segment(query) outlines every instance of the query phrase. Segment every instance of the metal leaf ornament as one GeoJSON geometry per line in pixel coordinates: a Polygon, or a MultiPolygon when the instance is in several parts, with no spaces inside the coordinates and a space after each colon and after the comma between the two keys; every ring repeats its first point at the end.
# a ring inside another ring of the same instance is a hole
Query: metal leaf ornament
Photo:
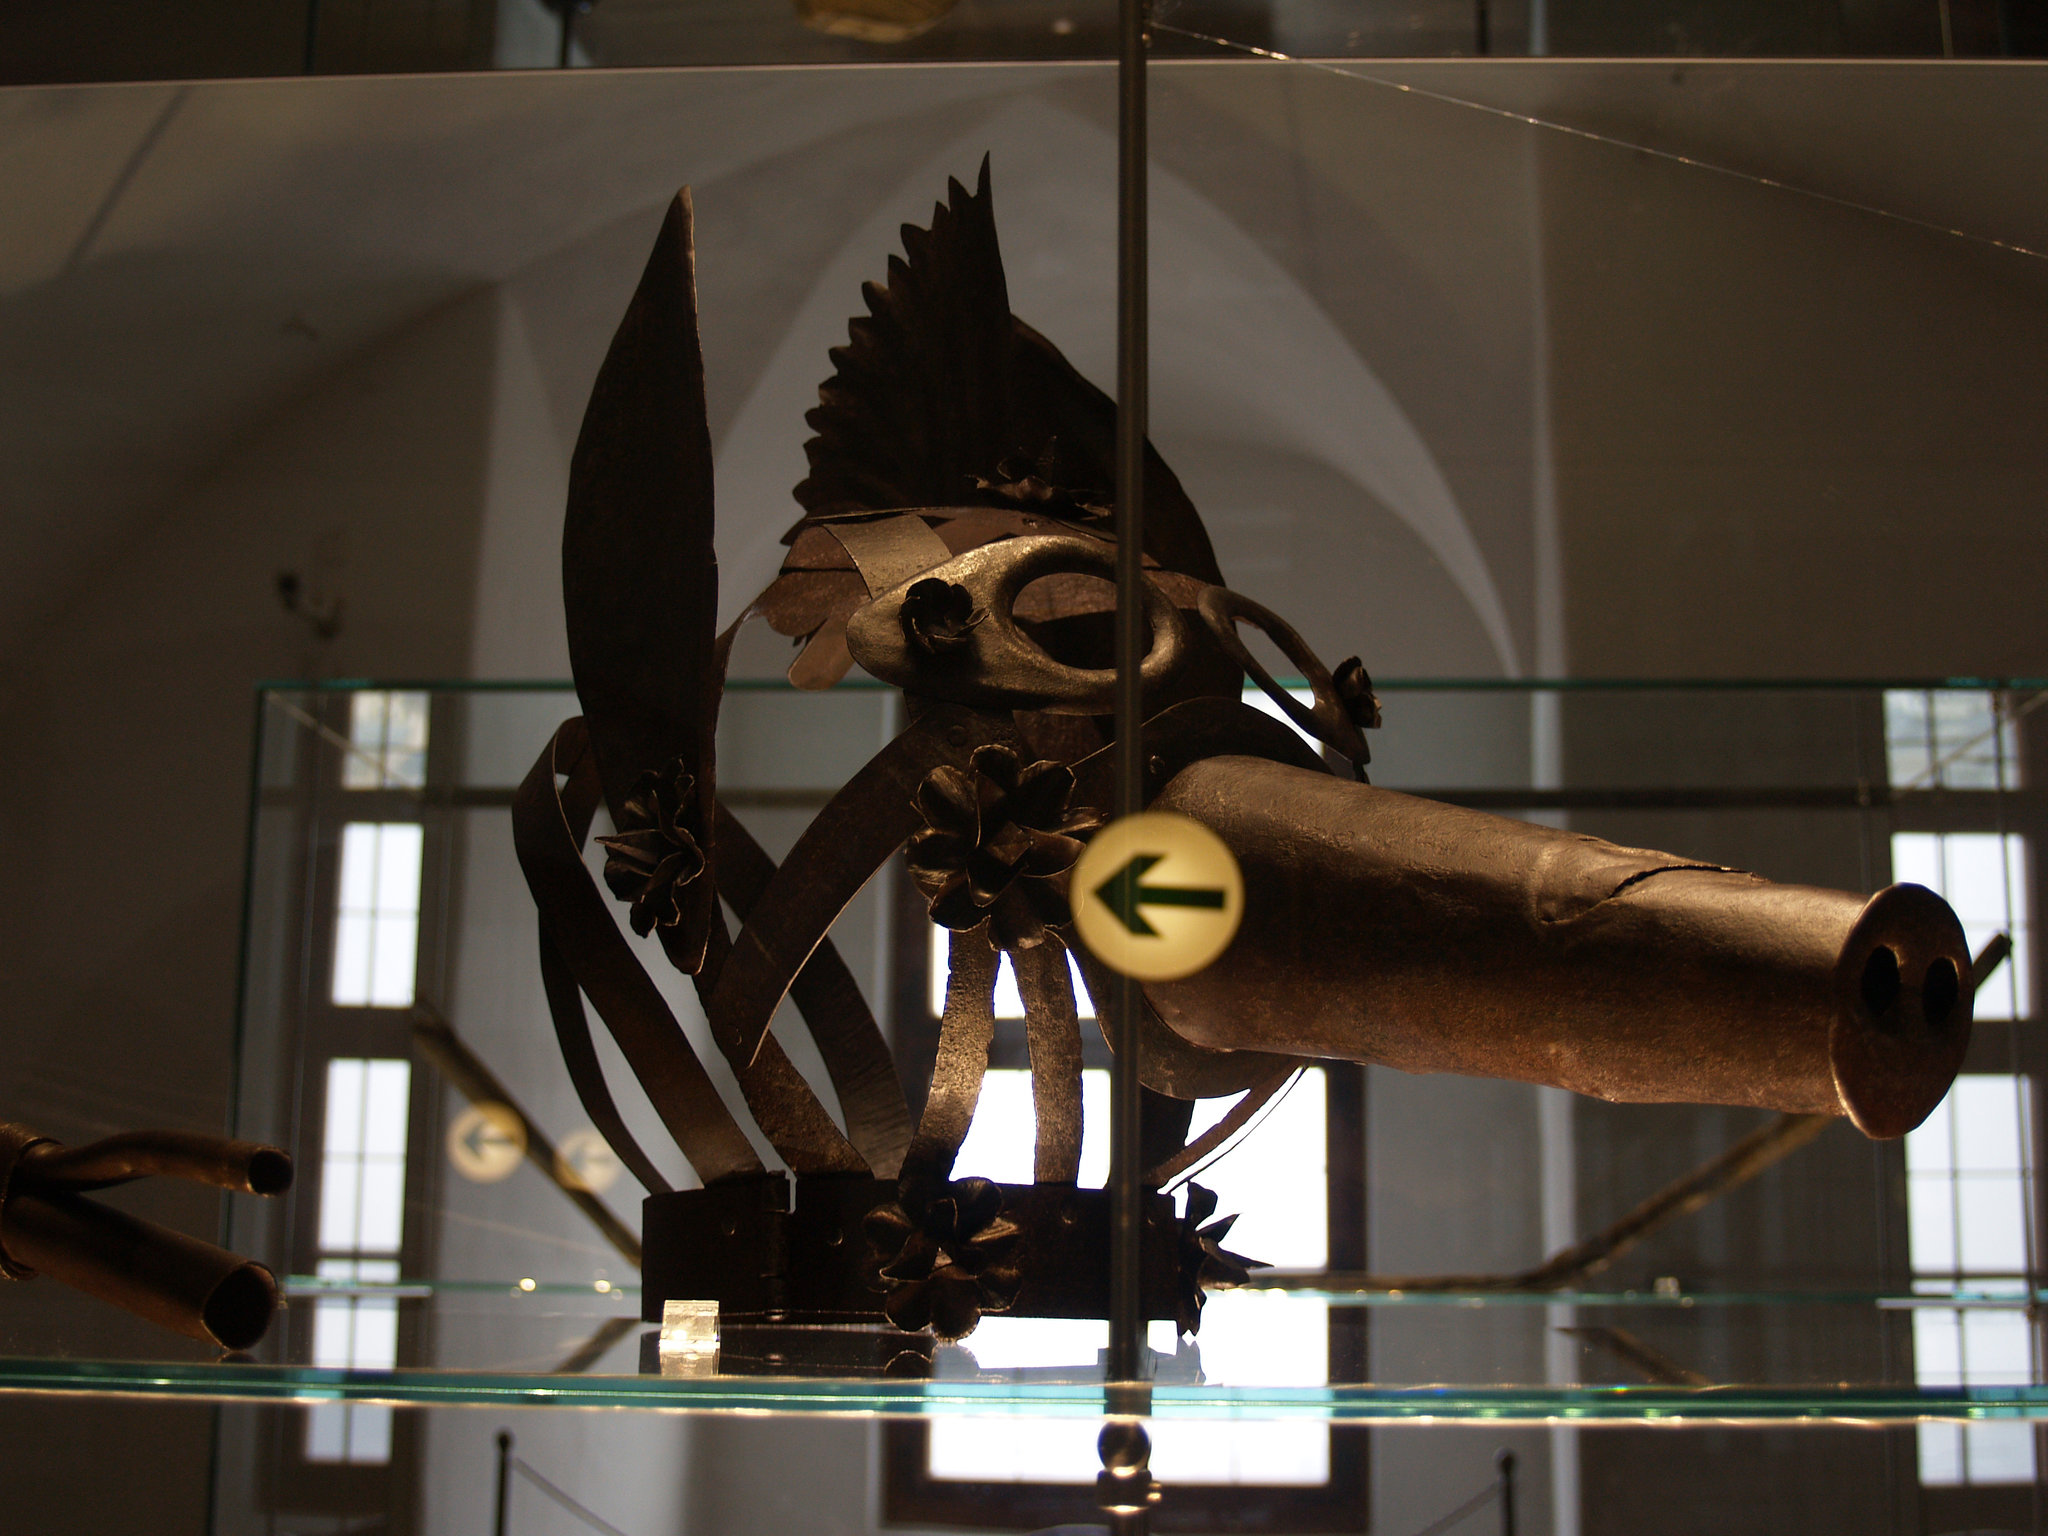
{"type": "Polygon", "coordinates": [[[1021,1229],[1003,1214],[1004,1196],[1001,1187],[982,1177],[938,1185],[930,1195],[908,1187],[899,1202],[870,1210],[863,1224],[877,1265],[871,1285],[887,1293],[883,1308],[891,1323],[909,1333],[930,1327],[939,1338],[957,1339],[974,1330],[984,1312],[1003,1312],[1014,1302],[1021,1278],[1015,1259],[1021,1229]]]}
{"type": "Polygon", "coordinates": [[[1060,880],[1080,855],[1085,837],[1101,826],[1103,817],[1093,810],[1067,808],[1076,781],[1070,767],[1048,760],[1024,766],[1016,751],[994,743],[975,750],[968,771],[944,765],[926,776],[915,797],[927,824],[908,841],[907,866],[928,900],[931,920],[954,931],[967,932],[989,922],[994,943],[1004,950],[1032,948],[1043,942],[1046,929],[1069,925],[1073,916],[1060,880]]]}
{"type": "Polygon", "coordinates": [[[1372,681],[1359,656],[1353,656],[1339,664],[1332,677],[1333,687],[1339,702],[1348,718],[1362,730],[1379,729],[1382,723],[1380,702],[1374,692],[1372,681]]]}
{"type": "Polygon", "coordinates": [[[1177,1322],[1183,1333],[1194,1334],[1198,1329],[1205,1287],[1236,1287],[1248,1282],[1250,1269],[1268,1267],[1261,1262],[1226,1250],[1220,1245],[1238,1219],[1236,1214],[1211,1222],[1219,1200],[1214,1192],[1198,1184],[1189,1183],[1186,1210],[1180,1225],[1180,1268],[1177,1322]]]}
{"type": "Polygon", "coordinates": [[[998,464],[994,478],[976,477],[975,486],[996,504],[1037,512],[1084,526],[1100,527],[1114,516],[1109,492],[1068,487],[1055,438],[1036,459],[1019,452],[1007,456],[998,464]]]}
{"type": "Polygon", "coordinates": [[[631,902],[630,923],[636,933],[645,937],[657,926],[674,927],[683,920],[683,910],[677,893],[703,873],[706,859],[686,823],[695,799],[695,778],[678,759],[663,770],[642,772],[621,808],[617,833],[597,839],[608,851],[603,878],[618,900],[631,902]]]}

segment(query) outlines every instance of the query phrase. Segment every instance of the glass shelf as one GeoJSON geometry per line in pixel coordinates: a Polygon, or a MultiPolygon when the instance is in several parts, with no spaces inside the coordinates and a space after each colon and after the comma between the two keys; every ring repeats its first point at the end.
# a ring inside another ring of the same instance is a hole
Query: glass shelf
{"type": "MultiPolygon", "coordinates": [[[[991,1318],[960,1344],[910,1350],[878,1329],[726,1326],[719,1359],[663,1363],[633,1266],[527,1157],[477,1175],[452,1152],[468,1105],[415,1046],[410,1004],[435,1007],[559,1147],[573,1146],[583,1116],[556,1053],[532,952],[533,912],[508,844],[509,794],[574,698],[564,686],[344,683],[266,686],[252,821],[237,1131],[293,1149],[301,1180],[284,1202],[230,1201],[228,1243],[286,1275],[287,1310],[251,1358],[210,1359],[204,1346],[143,1332],[120,1359],[59,1327],[0,1322],[0,1390],[226,1401],[635,1408],[800,1415],[1085,1417],[1103,1412],[1102,1324],[991,1318]],[[406,997],[366,1006],[335,1001],[338,863],[352,826],[420,827],[416,964],[406,997]],[[320,1201],[337,1153],[318,1111],[337,1062],[383,1062],[403,1079],[405,1184],[386,1239],[341,1255],[320,1201]],[[385,1339],[386,1360],[335,1361],[336,1321],[385,1339]]],[[[1196,1338],[1154,1324],[1154,1416],[1235,1420],[1819,1423],[2048,1418],[2048,1384],[2034,1367],[1958,1386],[1926,1368],[1926,1327],[2031,1317],[2048,1294],[2030,1274],[1929,1274],[1909,1236],[1905,1158],[1843,1126],[1697,1214],[1671,1222],[1573,1290],[1515,1289],[1505,1277],[1542,1259],[1540,1092],[1522,1085],[1406,1075],[1365,1070],[1350,1134],[1362,1137],[1362,1186],[1319,1190],[1327,1269],[1276,1249],[1257,1183],[1232,1193],[1227,1159],[1205,1174],[1245,1216],[1231,1243],[1291,1267],[1210,1297],[1196,1338]],[[1334,1272],[1349,1241],[1380,1275],[1501,1274],[1498,1285],[1405,1286],[1334,1272]]],[[[1983,754],[1916,765],[1897,740],[1900,714],[2018,712],[2038,683],[1389,682],[1375,781],[1821,884],[1879,886],[1902,828],[2030,827],[2037,799],[1983,754]]],[[[721,718],[720,795],[777,851],[883,740],[893,697],[852,687],[819,696],[758,680],[733,687],[721,718]]],[[[1570,1105],[1579,1226],[1596,1229],[1764,1121],[1763,1111],[1574,1101],[1570,1105]]],[[[834,931],[859,980],[900,1040],[926,1005],[923,914],[904,884],[880,877],[834,931]]],[[[2031,1062],[2031,1033],[1995,1019],[1981,1026],[1970,1072],[2031,1062]]],[[[601,1203],[636,1228],[638,1186],[598,1154],[601,1203]]],[[[649,1109],[636,1101],[625,1112],[674,1177],[649,1109]]],[[[1252,1131],[1246,1152],[1310,1112],[1299,1103],[1252,1131]]],[[[704,1029],[686,988],[663,984],[687,1032],[704,1029]]]]}

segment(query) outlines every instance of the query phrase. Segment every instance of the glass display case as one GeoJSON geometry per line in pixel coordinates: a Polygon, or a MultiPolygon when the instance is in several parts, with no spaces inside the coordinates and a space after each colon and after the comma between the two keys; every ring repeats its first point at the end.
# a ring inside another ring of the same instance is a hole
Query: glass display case
{"type": "MultiPolygon", "coordinates": [[[[1385,683],[1377,784],[1812,883],[1862,890],[1909,878],[1947,893],[1977,950],[2004,932],[2013,949],[1980,988],[1972,1050],[1952,1098],[1904,1141],[1868,1141],[1843,1122],[1731,1179],[1722,1154],[1777,1124],[1768,1111],[1606,1103],[1524,1085],[1329,1063],[1305,1073],[1197,1177],[1240,1217],[1230,1245],[1264,1264],[1245,1286],[1210,1293],[1195,1337],[1152,1325],[1154,1471],[1210,1500],[1294,1486],[1364,1511],[1365,1437],[1398,1425],[1475,1423],[1526,1439],[1523,1498],[1550,1481],[1541,1425],[1901,1425],[1889,1475],[1899,1485],[2029,1485],[2048,1393],[2038,1366],[2034,1084],[2035,892],[2041,683],[1919,685],[1385,683]],[[1551,1253],[1603,1235],[1605,1260],[1560,1278],[1539,1272],[1551,1253]]],[[[8,1340],[7,1388],[295,1406],[222,1410],[263,1432],[223,1438],[216,1515],[227,1530],[323,1485],[348,1509],[370,1488],[411,1487],[439,1446],[432,1408],[600,1408],[887,1418],[891,1494],[935,1524],[975,1504],[963,1489],[1086,1479],[1103,1398],[1104,1323],[991,1317],[956,1345],[853,1329],[643,1316],[637,1264],[640,1186],[588,1122],[561,1061],[541,985],[532,904],[514,856],[507,812],[533,752],[577,705],[564,686],[269,686],[262,691],[253,800],[235,1131],[294,1151],[300,1179],[282,1201],[230,1201],[227,1242],[283,1276],[289,1306],[263,1345],[225,1360],[168,1335],[130,1359],[75,1359],[61,1334],[8,1340]]],[[[738,684],[720,718],[721,796],[777,855],[895,727],[896,694],[850,683],[829,694],[738,684]]],[[[887,1032],[915,1104],[943,989],[930,920],[898,860],[870,882],[833,935],[887,1032]]],[[[1019,1024],[1003,1020],[960,1174],[1029,1178],[1030,1105],[1019,1024]]],[[[1105,1050],[1091,1028],[1082,1185],[1101,1183],[1105,1050]]],[[[669,1001],[703,1047],[704,1015],[683,987],[669,1001]]],[[[621,1108],[651,1148],[661,1134],[644,1102],[621,1108]]],[[[818,1082],[823,1071],[790,1030],[791,1057],[818,1082]]]]}
{"type": "MultiPolygon", "coordinates": [[[[1910,880],[1948,898],[1982,967],[1973,1040],[1953,1095],[1902,1140],[1762,1109],[1603,1102],[1525,1083],[1318,1060],[1237,1126],[1233,1096],[1203,1099],[1189,1133],[1232,1125],[1218,1154],[1169,1181],[1178,1221],[1211,1195],[1250,1276],[1202,1296],[1199,1332],[1154,1322],[1144,1363],[1162,1530],[1426,1530],[1460,1519],[1557,1534],[1652,1528],[1661,1504],[1727,1502],[1813,1529],[2040,1528],[2043,1377],[2037,1123],[2042,680],[1761,681],[1796,669],[1877,676],[1901,655],[2032,656],[2037,459],[2040,234],[2012,163],[1971,160],[1981,127],[2038,111],[2025,73],[1887,75],[1829,67],[1418,64],[1273,56],[1344,31],[1340,11],[1161,10],[1161,33],[1236,56],[1154,70],[1154,438],[1186,481],[1233,587],[1278,607],[1327,658],[1360,652],[1381,674],[1374,785],[1776,879],[1862,893],[1910,880]],[[1935,508],[1965,504],[1990,558],[1959,554],[1935,508]],[[1752,681],[1680,683],[1701,656],[1752,681]],[[1526,681],[1573,668],[1663,681],[1526,681]]],[[[102,1327],[69,1303],[0,1312],[0,1392],[204,1412],[212,1532],[474,1529],[495,1509],[642,1530],[1036,1529],[1093,1520],[1109,1329],[1096,1319],[989,1316],[957,1342],[838,1322],[742,1319],[642,1288],[641,1179],[566,1068],[509,811],[576,696],[567,684],[404,681],[266,684],[257,697],[231,1129],[297,1158],[288,1196],[223,1202],[221,1240],[275,1270],[287,1306],[247,1353],[102,1327]]],[[[355,640],[501,677],[558,673],[561,494],[588,384],[675,183],[695,182],[709,432],[716,449],[723,621],[776,574],[817,377],[908,218],[991,152],[1014,308],[1101,386],[1113,380],[1115,146],[1108,69],[1061,61],[974,67],[634,71],[136,87],[119,104],[150,136],[123,177],[149,188],[155,154],[195,179],[223,141],[260,164],[190,218],[295,276],[281,336],[413,349],[381,375],[232,353],[243,386],[311,390],[326,415],[250,453],[308,467],[282,490],[236,458],[229,543],[299,495],[359,543],[322,531],[286,599],[309,674],[347,676],[355,640]],[[284,233],[269,222],[280,165],[303,194],[284,233]],[[374,205],[368,255],[332,235],[374,205]],[[329,463],[332,442],[368,445],[376,465],[329,463]]],[[[744,639],[717,723],[718,798],[774,859],[908,722],[901,694],[857,678],[817,692],[779,681],[787,657],[744,639]]],[[[945,945],[900,855],[869,878],[831,930],[913,1110],[929,1092],[946,996],[945,945]]],[[[1000,984],[987,1073],[956,1174],[1032,1181],[1030,1042],[1015,978],[1000,984]]],[[[36,405],[59,428],[145,387],[156,448],[177,468],[203,406],[102,349],[76,348],[82,385],[36,405]]],[[[1110,1056],[1083,983],[1080,1188],[1103,1184],[1110,1056]]],[[[591,1049],[662,1183],[696,1182],[604,1031],[591,1049]]],[[[615,913],[728,1107],[740,1099],[693,992],[615,913]]],[[[847,1118],[821,1053],[781,1014],[773,1038],[830,1113],[847,1118]]],[[[79,1089],[73,1120],[112,1128],[126,1108],[79,1089]]],[[[92,310],[93,293],[64,278],[46,308],[92,310]]]]}

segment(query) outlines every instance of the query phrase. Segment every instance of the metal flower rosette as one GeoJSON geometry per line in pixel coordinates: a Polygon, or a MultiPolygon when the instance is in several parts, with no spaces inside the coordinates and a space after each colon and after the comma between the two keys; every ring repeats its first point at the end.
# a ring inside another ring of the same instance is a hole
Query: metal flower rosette
{"type": "MultiPolygon", "coordinates": [[[[1071,869],[1113,801],[1114,404],[1009,308],[985,163],[974,193],[954,182],[927,230],[909,226],[822,386],[780,574],[719,633],[711,455],[698,342],[689,193],[677,197],[594,387],[573,461],[562,557],[568,636],[582,715],[558,729],[516,797],[514,838],[540,913],[539,962],[565,1061],[587,1114],[646,1188],[643,1307],[653,1321],[667,1299],[715,1300],[730,1320],[883,1325],[957,1339],[986,1315],[1107,1316],[1108,1195],[1080,1187],[1082,1037],[1070,953],[1112,1037],[1118,990],[1074,938],[1071,869]],[[797,688],[830,689],[854,667],[903,692],[907,727],[834,795],[778,866],[717,794],[713,741],[728,660],[739,627],[758,618],[801,645],[789,674],[797,688]],[[829,936],[835,920],[880,867],[899,856],[949,941],[949,970],[931,1085],[913,1116],[886,1038],[829,936]],[[1036,1127],[1032,1184],[953,1177],[989,1060],[1001,957],[1009,957],[1023,998],[1036,1127]],[[616,919],[605,889],[697,989],[713,1037],[778,1168],[758,1156],[616,919]],[[702,1186],[673,1190],[623,1122],[597,1061],[587,998],[702,1186]],[[769,1031],[785,999],[794,1003],[829,1075],[839,1114],[830,1113],[769,1031]],[[601,889],[583,856],[600,803],[611,820],[601,889]]],[[[1873,1136],[1902,1135],[1947,1091],[1970,1034],[1969,958],[1953,914],[1932,893],[1904,885],[1870,897],[1813,889],[1378,790],[1365,781],[1378,700],[1357,657],[1330,671],[1278,614],[1227,587],[1197,513],[1171,469],[1146,450],[1144,740],[1147,801],[1203,822],[1229,843],[1245,874],[1244,925],[1224,957],[1193,977],[1145,986],[1137,1069],[1143,1088],[1144,1314],[1196,1331],[1205,1288],[1246,1279],[1207,1190],[1161,1193],[1243,1128],[1306,1060],[1332,1058],[1523,1079],[1619,1099],[1733,1103],[1848,1116],[1873,1136]],[[1306,701],[1275,680],[1242,639],[1245,624],[1265,633],[1306,685],[1306,701]],[[1190,1138],[1196,1100],[1241,1096],[1214,1127],[1190,1138]],[[1247,677],[1286,721],[1244,704],[1247,677]]]]}

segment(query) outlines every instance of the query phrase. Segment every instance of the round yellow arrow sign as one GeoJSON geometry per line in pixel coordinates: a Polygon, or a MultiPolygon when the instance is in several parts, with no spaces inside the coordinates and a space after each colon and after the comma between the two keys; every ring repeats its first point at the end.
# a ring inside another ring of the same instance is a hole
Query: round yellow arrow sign
{"type": "Polygon", "coordinates": [[[564,1187],[602,1194],[615,1183],[623,1170],[618,1155],[595,1128],[585,1127],[566,1134],[558,1148],[555,1163],[557,1179],[564,1187]]]}
{"type": "Polygon", "coordinates": [[[465,1178],[478,1183],[500,1182],[514,1172],[526,1153],[525,1126],[517,1113],[505,1104],[489,1103],[474,1105],[463,1111],[449,1127],[445,1144],[451,1165],[465,1178]]]}
{"type": "Polygon", "coordinates": [[[1145,980],[1172,980],[1198,972],[1221,954],[1234,937],[1242,914],[1243,882],[1236,860],[1221,838],[1200,823],[1174,813],[1147,812],[1113,821],[1096,834],[1073,868],[1070,899],[1080,937],[1095,956],[1116,971],[1145,980]]]}

